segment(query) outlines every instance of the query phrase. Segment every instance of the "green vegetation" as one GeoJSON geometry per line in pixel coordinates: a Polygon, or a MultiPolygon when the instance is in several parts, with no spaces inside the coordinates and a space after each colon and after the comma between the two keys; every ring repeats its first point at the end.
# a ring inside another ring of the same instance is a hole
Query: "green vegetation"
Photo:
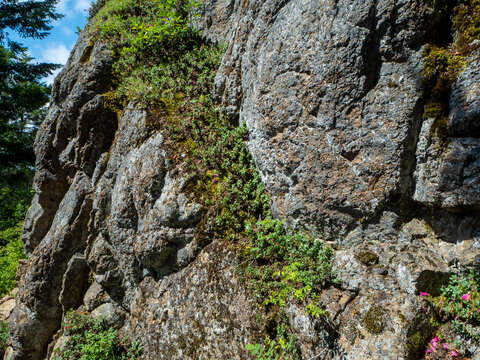
{"type": "Polygon", "coordinates": [[[333,283],[332,266],[333,251],[321,241],[300,233],[287,234],[280,220],[267,219],[257,223],[253,228],[250,224],[247,229],[251,240],[245,247],[244,255],[249,264],[245,270],[245,274],[252,279],[256,296],[263,301],[263,305],[277,305],[284,308],[288,299],[294,299],[305,304],[306,308],[312,315],[317,317],[324,315],[324,311],[319,307],[318,302],[320,291],[328,284],[333,283]]]}
{"type": "Polygon", "coordinates": [[[274,329],[273,339],[268,335],[265,336],[264,344],[247,344],[246,350],[250,351],[252,355],[256,357],[257,360],[300,360],[301,358],[299,350],[294,336],[290,331],[287,324],[281,323],[274,329]]]}
{"type": "MultiPolygon", "coordinates": [[[[206,83],[205,71],[210,74],[208,64],[198,63],[197,67],[192,63],[196,58],[195,52],[204,50],[201,46],[204,42],[196,31],[189,25],[191,20],[188,14],[199,3],[191,0],[153,0],[139,2],[135,0],[112,0],[99,7],[90,27],[97,40],[105,41],[114,52],[116,60],[113,67],[113,75],[116,80],[114,92],[118,101],[124,105],[129,101],[135,101],[141,105],[152,107],[162,104],[166,106],[176,102],[177,96],[190,97],[203,91],[206,83]],[[183,94],[178,94],[174,90],[179,90],[183,94]]],[[[215,56],[203,58],[215,62],[215,56]]]]}
{"type": "Polygon", "coordinates": [[[475,344],[480,345],[480,333],[473,328],[480,325],[480,271],[476,270],[472,270],[465,273],[452,275],[449,280],[448,284],[441,288],[441,295],[434,297],[430,296],[429,301],[433,304],[439,323],[450,323],[455,331],[464,338],[473,341],[475,344]]]}
{"type": "Polygon", "coordinates": [[[8,341],[10,336],[9,330],[8,323],[4,322],[0,322],[0,356],[4,357],[3,356],[7,348],[8,341]]]}
{"type": "Polygon", "coordinates": [[[18,225],[0,232],[0,242],[5,245],[0,249],[0,299],[15,287],[16,272],[19,260],[25,258],[22,240],[21,242],[22,223],[19,223],[18,225]]]}
{"type": "Polygon", "coordinates": [[[301,304],[312,317],[319,318],[327,315],[319,302],[321,290],[335,281],[332,271],[333,250],[322,242],[308,235],[297,232],[287,233],[281,221],[268,218],[255,224],[247,224],[248,239],[243,246],[242,255],[244,259],[244,263],[248,263],[243,270],[247,282],[253,289],[258,301],[261,305],[259,311],[265,317],[277,324],[274,335],[268,333],[268,328],[263,344],[250,345],[248,349],[260,360],[267,359],[295,359],[300,358],[295,338],[283,324],[288,323],[282,309],[291,301],[301,304]]]}
{"type": "Polygon", "coordinates": [[[480,0],[469,0],[461,3],[455,9],[455,15],[453,21],[454,29],[457,31],[456,44],[457,51],[463,54],[469,54],[477,47],[472,44],[474,41],[480,39],[480,0]]]}
{"type": "Polygon", "coordinates": [[[68,341],[64,347],[55,350],[54,359],[57,360],[134,360],[140,357],[142,353],[142,346],[137,342],[130,343],[126,340],[121,340],[118,335],[116,330],[112,329],[103,319],[94,319],[81,313],[72,311],[67,314],[63,325],[64,335],[68,337],[68,341]]]}

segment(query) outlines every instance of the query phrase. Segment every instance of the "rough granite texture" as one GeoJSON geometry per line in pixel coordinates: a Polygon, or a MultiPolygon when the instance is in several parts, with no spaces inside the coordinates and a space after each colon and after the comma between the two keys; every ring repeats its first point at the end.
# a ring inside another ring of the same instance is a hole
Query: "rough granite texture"
{"type": "MultiPolygon", "coordinates": [[[[341,285],[322,292],[322,302],[330,314],[329,321],[314,320],[292,302],[285,309],[305,359],[419,359],[424,352],[423,344],[412,342],[412,338],[427,340],[433,332],[421,309],[418,291],[435,292],[445,275],[477,265],[480,253],[480,137],[479,56],[472,57],[452,88],[449,116],[445,124],[422,118],[424,101],[421,76],[423,47],[444,24],[446,16],[428,0],[208,0],[197,25],[211,40],[230,43],[216,76],[215,97],[233,121],[245,122],[249,131],[249,147],[271,197],[275,216],[330,242],[337,249],[334,264],[341,285]]],[[[82,34],[64,70],[55,81],[51,106],[36,139],[37,170],[34,187],[36,193],[24,226],[24,239],[31,261],[23,267],[15,308],[11,316],[12,342],[7,359],[39,360],[66,341],[59,328],[65,311],[72,306],[105,318],[127,335],[139,337],[145,348],[144,359],[249,359],[244,345],[260,341],[265,324],[258,323],[254,299],[234,269],[238,261],[229,245],[215,240],[209,244],[196,241],[197,226],[204,209],[185,194],[181,165],[173,166],[167,159],[163,131],[150,125],[148,114],[131,104],[120,115],[105,108],[103,94],[108,91],[112,57],[104,44],[93,44],[87,34],[82,34]]]]}

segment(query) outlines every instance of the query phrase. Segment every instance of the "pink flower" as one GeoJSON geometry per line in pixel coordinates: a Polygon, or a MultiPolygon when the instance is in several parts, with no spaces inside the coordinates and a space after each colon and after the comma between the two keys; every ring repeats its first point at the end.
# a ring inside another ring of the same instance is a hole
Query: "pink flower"
{"type": "Polygon", "coordinates": [[[471,294],[467,293],[462,296],[462,300],[467,300],[467,301],[471,299],[471,294]]]}
{"type": "Polygon", "coordinates": [[[446,350],[448,350],[448,345],[447,344],[443,344],[443,348],[446,350]]]}
{"type": "Polygon", "coordinates": [[[454,357],[455,357],[459,354],[454,350],[451,351],[451,356],[454,357]]]}
{"type": "Polygon", "coordinates": [[[430,294],[426,292],[420,292],[419,296],[426,297],[424,296],[429,296],[430,294]]]}
{"type": "Polygon", "coordinates": [[[436,336],[432,339],[433,342],[437,342],[441,340],[438,338],[440,337],[436,336]]]}
{"type": "Polygon", "coordinates": [[[431,349],[427,349],[425,353],[428,354],[432,353],[432,350],[431,349]]]}

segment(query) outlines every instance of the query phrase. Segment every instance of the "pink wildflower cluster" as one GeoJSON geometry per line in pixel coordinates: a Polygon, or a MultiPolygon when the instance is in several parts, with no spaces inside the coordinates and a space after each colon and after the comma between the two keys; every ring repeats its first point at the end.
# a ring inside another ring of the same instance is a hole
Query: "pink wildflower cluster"
{"type": "Polygon", "coordinates": [[[448,352],[451,357],[456,357],[458,356],[458,352],[452,349],[450,351],[449,346],[446,342],[442,344],[440,339],[437,335],[430,341],[429,346],[425,353],[427,355],[438,351],[438,350],[442,349],[448,352]]]}

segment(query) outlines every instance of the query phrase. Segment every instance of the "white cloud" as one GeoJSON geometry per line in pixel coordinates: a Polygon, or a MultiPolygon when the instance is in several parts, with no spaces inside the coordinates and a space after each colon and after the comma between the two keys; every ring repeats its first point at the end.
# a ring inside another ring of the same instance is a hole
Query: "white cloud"
{"type": "MultiPolygon", "coordinates": [[[[67,61],[70,54],[70,50],[63,44],[53,46],[49,47],[42,52],[41,61],[49,63],[53,63],[65,65],[67,61]]],[[[54,73],[46,77],[44,80],[47,84],[52,84],[55,78],[61,70],[61,68],[54,71],[54,73]]]]}
{"type": "Polygon", "coordinates": [[[76,11],[80,11],[82,12],[88,10],[92,1],[90,0],[77,0],[75,4],[75,9],[76,11]]]}
{"type": "Polygon", "coordinates": [[[70,50],[64,45],[60,44],[46,49],[42,52],[42,61],[48,62],[51,63],[55,63],[64,65],[67,61],[70,54],[70,50]]]}
{"type": "Polygon", "coordinates": [[[67,17],[71,17],[75,16],[79,13],[85,12],[89,9],[90,5],[94,0],[62,0],[58,3],[57,7],[57,11],[58,11],[63,14],[67,17]]]}
{"type": "Polygon", "coordinates": [[[59,73],[62,69],[61,68],[56,70],[52,73],[52,74],[44,78],[43,81],[44,81],[49,85],[53,84],[54,80],[59,73]]]}

